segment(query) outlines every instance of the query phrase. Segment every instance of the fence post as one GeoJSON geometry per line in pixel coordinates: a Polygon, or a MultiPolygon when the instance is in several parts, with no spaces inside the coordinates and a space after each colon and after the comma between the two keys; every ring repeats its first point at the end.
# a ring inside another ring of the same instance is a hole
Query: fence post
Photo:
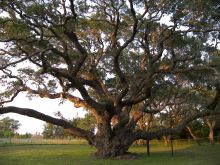
{"type": "Polygon", "coordinates": [[[174,154],[173,147],[173,142],[172,135],[170,140],[171,144],[171,150],[172,158],[174,154]]]}
{"type": "Polygon", "coordinates": [[[150,149],[149,142],[150,140],[148,138],[147,143],[147,155],[150,156],[150,149]]]}

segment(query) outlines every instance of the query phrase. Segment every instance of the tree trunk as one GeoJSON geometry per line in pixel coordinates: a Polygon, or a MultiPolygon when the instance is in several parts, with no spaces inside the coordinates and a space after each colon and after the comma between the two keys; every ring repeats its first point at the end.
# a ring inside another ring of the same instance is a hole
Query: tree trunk
{"type": "Polygon", "coordinates": [[[209,134],[209,138],[210,144],[214,144],[214,134],[215,120],[209,119],[206,120],[208,127],[209,125],[209,131],[210,129],[209,134]]]}
{"type": "Polygon", "coordinates": [[[209,138],[210,144],[214,144],[214,133],[213,128],[211,128],[209,134],[209,138]]]}
{"type": "Polygon", "coordinates": [[[186,126],[186,127],[188,131],[192,137],[197,143],[200,147],[201,144],[199,138],[194,134],[190,126],[186,126]]]}
{"type": "Polygon", "coordinates": [[[170,136],[162,136],[163,140],[164,140],[164,144],[167,145],[169,144],[170,140],[170,136]]]}
{"type": "Polygon", "coordinates": [[[98,127],[98,131],[94,139],[92,144],[97,150],[95,154],[96,157],[101,158],[115,158],[119,157],[124,158],[122,157],[128,154],[128,150],[131,145],[135,140],[133,137],[132,133],[125,129],[124,128],[117,131],[113,131],[108,125],[99,125],[98,127]]]}
{"type": "Polygon", "coordinates": [[[130,145],[124,145],[120,144],[120,141],[107,141],[104,139],[99,139],[101,140],[97,143],[96,144],[97,152],[95,154],[96,157],[101,158],[112,158],[114,157],[126,155],[128,149],[130,145]]]}
{"type": "Polygon", "coordinates": [[[137,146],[138,145],[143,146],[147,144],[146,141],[147,140],[140,139],[136,141],[137,146]]]}
{"type": "Polygon", "coordinates": [[[95,154],[96,157],[101,158],[115,158],[119,157],[123,158],[124,154],[125,155],[129,153],[127,152],[132,143],[131,141],[128,141],[126,136],[120,138],[117,136],[116,136],[111,139],[107,139],[103,137],[99,137],[95,139],[93,144],[96,148],[97,150],[95,154]]]}

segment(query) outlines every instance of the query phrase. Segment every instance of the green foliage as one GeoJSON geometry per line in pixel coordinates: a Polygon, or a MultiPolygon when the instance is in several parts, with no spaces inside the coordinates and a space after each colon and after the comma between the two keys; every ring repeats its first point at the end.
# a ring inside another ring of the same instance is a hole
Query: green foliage
{"type": "Polygon", "coordinates": [[[24,39],[30,35],[30,30],[28,26],[23,22],[19,20],[10,20],[3,18],[1,20],[0,18],[0,23],[2,27],[0,28],[4,29],[4,35],[1,34],[0,37],[0,39],[6,40],[11,38],[14,39],[24,39]]]}
{"type": "MultiPolygon", "coordinates": [[[[111,37],[115,28],[116,19],[117,9],[120,15],[119,27],[117,30],[116,46],[117,48],[127,41],[132,31],[133,22],[128,4],[123,2],[91,1],[74,1],[75,5],[75,11],[78,15],[77,19],[72,15],[70,8],[66,8],[66,15],[63,14],[61,1],[56,0],[50,1],[33,1],[29,0],[25,1],[16,0],[11,2],[1,1],[2,9],[10,15],[1,18],[0,24],[2,31],[1,35],[3,39],[16,38],[16,44],[7,48],[9,52],[14,52],[13,58],[19,58],[26,53],[30,55],[35,52],[44,52],[45,56],[46,65],[58,68],[62,65],[63,72],[67,72],[66,61],[72,60],[73,66],[80,57],[80,52],[71,43],[65,32],[75,32],[77,35],[81,44],[88,52],[88,56],[79,74],[84,75],[90,73],[94,76],[101,79],[111,91],[119,91],[119,82],[114,70],[113,59],[112,44],[111,37]],[[44,51],[48,48],[56,48],[58,51],[44,51]],[[69,58],[65,60],[64,56],[58,53],[68,54],[69,58]],[[94,64],[99,59],[99,64],[94,68],[94,64]],[[109,76],[113,74],[113,78],[109,76]],[[113,83],[108,83],[113,80],[113,83]]],[[[155,54],[158,50],[157,46],[161,38],[168,36],[172,33],[172,27],[164,23],[160,23],[160,19],[164,16],[168,16],[172,21],[177,23],[176,31],[182,28],[203,29],[210,27],[214,27],[218,24],[217,13],[219,12],[217,2],[213,0],[211,1],[180,1],[176,0],[171,2],[167,0],[163,1],[148,1],[146,6],[145,1],[133,1],[135,9],[148,7],[149,9],[147,16],[143,20],[133,41],[125,48],[120,57],[120,68],[125,73],[127,80],[133,83],[140,74],[140,64],[143,59],[144,54],[144,46],[140,43],[144,41],[145,30],[149,31],[148,39],[151,54],[155,54]],[[159,13],[164,13],[161,17],[159,13]],[[156,16],[151,19],[154,14],[156,16]]],[[[176,65],[176,69],[185,69],[191,66],[195,66],[203,64],[207,64],[202,58],[206,47],[204,43],[211,39],[215,39],[218,33],[208,34],[194,33],[190,35],[173,31],[173,34],[164,41],[164,55],[152,67],[149,61],[146,64],[145,69],[150,69],[159,67],[166,64],[168,66],[172,64],[172,58],[170,54],[171,49],[175,50],[177,58],[180,62],[176,65]],[[193,58],[195,55],[195,59],[189,60],[183,60],[193,58]]],[[[29,58],[30,62],[36,64],[39,74],[35,74],[36,70],[23,68],[19,70],[19,77],[28,80],[35,78],[36,84],[44,85],[49,87],[58,85],[55,82],[51,83],[46,83],[42,80],[47,78],[47,76],[43,77],[40,73],[44,73],[47,70],[43,70],[41,64],[42,56],[37,53],[34,57],[29,58]]],[[[193,71],[182,76],[190,81],[199,80],[206,77],[205,81],[214,77],[209,77],[212,73],[208,73],[204,76],[196,77],[198,73],[193,71]]],[[[136,13],[139,18],[141,15],[141,11],[137,10],[136,13]]],[[[205,59],[211,58],[212,55],[208,55],[205,59]]]]}
{"type": "Polygon", "coordinates": [[[87,130],[94,132],[95,131],[96,123],[95,119],[94,118],[91,114],[87,113],[84,117],[80,118],[80,117],[73,118],[73,120],[71,122],[74,126],[87,130]]]}
{"type": "Polygon", "coordinates": [[[0,120],[0,137],[13,137],[18,129],[20,125],[19,121],[17,120],[12,119],[8,117],[6,117],[0,120]]]}
{"type": "Polygon", "coordinates": [[[13,131],[9,131],[7,130],[3,132],[3,137],[13,137],[15,135],[13,131]]]}
{"type": "Polygon", "coordinates": [[[44,138],[64,138],[66,135],[64,129],[62,127],[58,126],[48,123],[47,123],[45,124],[44,125],[44,129],[42,133],[44,138]]]}
{"type": "Polygon", "coordinates": [[[209,133],[209,129],[205,123],[204,123],[200,120],[196,120],[192,122],[191,123],[190,125],[193,131],[198,138],[207,137],[208,137],[209,133]]]}
{"type": "MultiPolygon", "coordinates": [[[[43,133],[42,133],[44,138],[65,138],[74,137],[63,128],[59,126],[54,125],[49,123],[45,123],[44,126],[43,133]]],[[[88,130],[94,132],[96,125],[94,117],[90,114],[86,114],[83,118],[79,117],[74,118],[70,121],[73,125],[74,126],[83,129],[88,130]]]]}
{"type": "Polygon", "coordinates": [[[30,133],[26,133],[24,134],[15,134],[15,136],[13,137],[20,139],[27,139],[32,137],[32,134],[30,133]]]}

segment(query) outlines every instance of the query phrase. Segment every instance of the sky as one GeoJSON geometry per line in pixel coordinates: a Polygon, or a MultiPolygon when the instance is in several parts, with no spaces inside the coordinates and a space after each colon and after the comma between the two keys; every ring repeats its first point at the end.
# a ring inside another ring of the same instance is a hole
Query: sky
{"type": "MultiPolygon", "coordinates": [[[[7,106],[15,106],[23,108],[30,108],[51,116],[55,117],[55,113],[59,111],[60,111],[63,116],[67,119],[71,119],[74,117],[83,117],[86,112],[83,109],[74,107],[73,103],[67,101],[62,104],[59,105],[60,101],[60,99],[53,100],[45,98],[32,98],[32,100],[30,100],[24,96],[26,95],[24,94],[19,94],[15,99],[13,102],[4,105],[7,106]]],[[[8,114],[0,115],[0,119],[1,118],[8,116],[13,119],[18,120],[21,125],[18,131],[16,131],[20,134],[30,133],[35,134],[36,132],[41,133],[43,130],[43,126],[46,122],[32,118],[12,113],[8,114]]]]}

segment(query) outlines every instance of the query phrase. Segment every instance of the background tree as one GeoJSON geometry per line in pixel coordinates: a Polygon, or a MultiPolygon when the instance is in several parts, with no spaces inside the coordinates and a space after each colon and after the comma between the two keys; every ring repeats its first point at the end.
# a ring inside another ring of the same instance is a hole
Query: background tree
{"type": "MultiPolygon", "coordinates": [[[[72,135],[62,127],[60,126],[54,125],[50,123],[45,123],[44,126],[43,133],[42,133],[44,138],[69,138],[74,137],[74,138],[76,137],[72,135]]],[[[73,126],[93,132],[95,131],[96,124],[95,123],[94,117],[88,114],[87,114],[83,117],[79,117],[73,118],[73,119],[69,121],[73,126]]]]}
{"type": "Polygon", "coordinates": [[[73,125],[82,129],[89,130],[87,131],[95,132],[96,127],[96,123],[95,119],[91,114],[87,113],[84,117],[79,117],[73,118],[71,122],[73,125]]]}
{"type": "Polygon", "coordinates": [[[20,139],[25,139],[33,137],[32,136],[32,134],[27,132],[24,134],[20,134],[16,133],[14,137],[20,139]]]}
{"type": "Polygon", "coordinates": [[[204,138],[208,137],[208,128],[202,120],[196,120],[190,123],[190,124],[186,126],[186,128],[188,131],[191,137],[196,141],[198,145],[201,145],[201,140],[204,138]]]}
{"type": "Polygon", "coordinates": [[[62,127],[51,124],[50,123],[46,123],[45,125],[44,123],[44,128],[42,133],[44,138],[64,138],[65,135],[64,130],[62,127]]]}
{"type": "Polygon", "coordinates": [[[209,135],[208,135],[210,143],[213,144],[214,144],[215,140],[217,140],[218,132],[219,132],[219,128],[220,116],[218,115],[214,115],[216,116],[212,116],[206,117],[204,118],[204,122],[205,122],[209,129],[209,135]]]}
{"type": "Polygon", "coordinates": [[[8,117],[6,117],[0,120],[0,137],[13,137],[16,133],[16,132],[19,128],[20,124],[19,121],[12,119],[8,117]]]}
{"type": "Polygon", "coordinates": [[[5,15],[0,18],[0,41],[4,43],[4,48],[0,50],[0,57],[1,83],[2,89],[0,97],[1,103],[0,114],[12,112],[37,118],[56,125],[63,127],[74,135],[86,139],[89,143],[97,148],[96,156],[101,157],[113,157],[125,154],[130,146],[135,140],[142,139],[148,140],[166,135],[171,135],[180,133],[190,121],[200,117],[218,113],[220,92],[218,68],[212,59],[218,59],[219,45],[219,2],[214,0],[189,1],[183,0],[176,0],[172,1],[166,0],[150,1],[130,0],[111,1],[101,0],[64,1],[57,0],[49,1],[15,0],[11,1],[1,0],[0,9],[5,15]],[[153,114],[148,109],[149,105],[155,98],[153,94],[163,86],[171,84],[175,89],[190,87],[191,90],[206,89],[212,88],[215,92],[211,100],[205,104],[198,105],[201,110],[194,109],[189,111],[187,115],[182,115],[172,128],[167,127],[151,131],[135,127],[145,114],[153,114]],[[28,97],[38,96],[44,98],[67,100],[73,102],[76,108],[83,107],[96,119],[97,132],[80,128],[65,120],[51,117],[38,112],[32,109],[5,106],[5,103],[12,101],[20,92],[26,93],[28,97]],[[78,91],[80,96],[73,92],[78,91]]]}

